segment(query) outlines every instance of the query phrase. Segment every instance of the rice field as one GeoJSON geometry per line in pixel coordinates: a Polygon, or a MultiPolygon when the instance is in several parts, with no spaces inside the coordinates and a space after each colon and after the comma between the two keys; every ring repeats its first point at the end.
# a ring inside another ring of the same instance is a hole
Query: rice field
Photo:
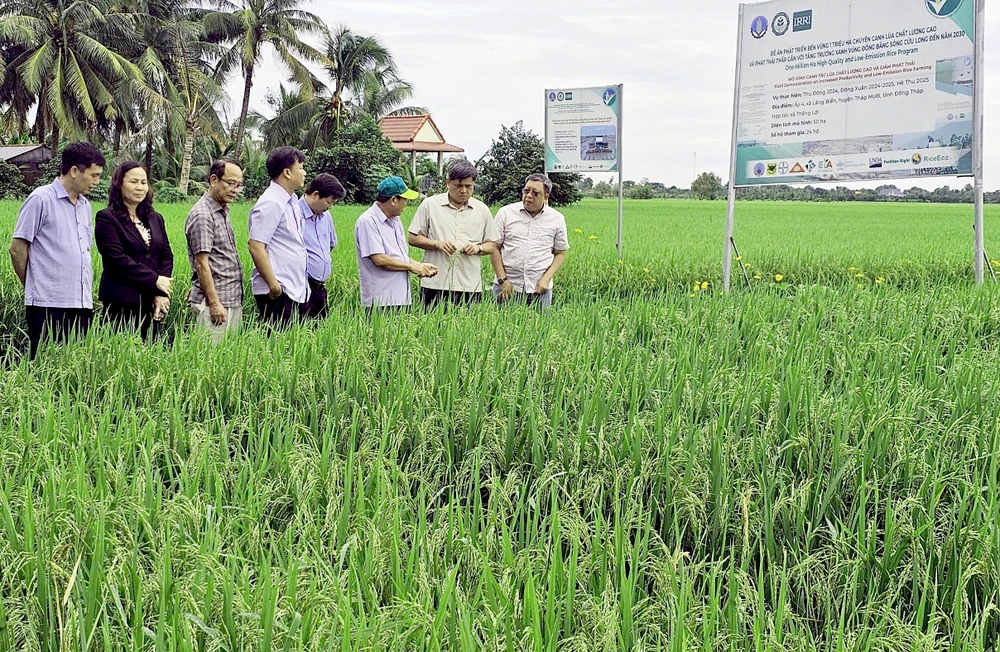
{"type": "MultiPolygon", "coordinates": [[[[738,206],[737,239],[749,281],[734,277],[734,293],[719,295],[725,204],[663,201],[626,202],[625,262],[615,255],[616,202],[589,200],[565,210],[572,246],[549,313],[484,304],[466,311],[366,318],[359,306],[352,225],[360,207],[338,207],[330,320],[272,336],[256,328],[248,300],[248,330],[215,348],[188,328],[182,297],[190,277],[183,240],[184,207],[163,206],[177,260],[174,304],[164,341],[145,348],[137,338],[97,330],[83,343],[45,351],[34,364],[24,360],[22,294],[9,262],[0,269],[0,557],[0,650],[261,651],[279,650],[702,651],[996,651],[1000,634],[1000,307],[996,286],[973,287],[971,206],[759,203],[738,206]]],[[[987,250],[1000,258],[1000,211],[987,207],[987,250]]],[[[0,241],[8,242],[18,205],[1,202],[0,241]]],[[[248,268],[245,204],[232,213],[248,268]]]]}

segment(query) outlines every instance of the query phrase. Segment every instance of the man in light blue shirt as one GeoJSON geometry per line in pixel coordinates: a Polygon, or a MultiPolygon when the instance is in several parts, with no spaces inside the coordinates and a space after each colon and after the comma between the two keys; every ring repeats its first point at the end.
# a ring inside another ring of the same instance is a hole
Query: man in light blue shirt
{"type": "Polygon", "coordinates": [[[313,179],[305,190],[305,194],[299,201],[299,209],[303,217],[303,233],[307,254],[307,274],[311,297],[302,306],[302,316],[317,319],[325,318],[328,313],[328,295],[326,283],[331,273],[331,264],[330,253],[337,245],[337,236],[329,210],[338,201],[346,197],[346,191],[337,178],[331,174],[323,173],[313,179]]]}
{"type": "Polygon", "coordinates": [[[393,176],[382,180],[378,185],[376,202],[358,218],[355,228],[355,237],[360,279],[361,305],[370,311],[375,308],[408,309],[412,302],[409,275],[413,273],[422,278],[431,277],[439,272],[436,266],[416,261],[410,258],[406,234],[399,217],[405,209],[408,200],[418,198],[419,194],[407,188],[401,177],[393,176]]]}
{"type": "Polygon", "coordinates": [[[303,186],[305,175],[304,167],[305,155],[293,147],[283,146],[272,151],[265,164],[272,183],[258,200],[249,215],[249,250],[254,263],[254,269],[251,276],[252,288],[263,321],[271,326],[286,327],[299,316],[301,305],[309,299],[309,288],[306,275],[307,255],[303,237],[303,221],[295,191],[303,186]]]}
{"type": "Polygon", "coordinates": [[[97,147],[87,141],[68,144],[62,153],[60,176],[51,184],[40,187],[31,193],[20,210],[9,250],[14,269],[25,290],[25,301],[29,340],[29,356],[34,359],[43,335],[56,342],[65,341],[72,332],[84,336],[91,325],[93,313],[93,276],[91,250],[93,234],[91,205],[86,197],[99,183],[106,160],[97,147]]]}

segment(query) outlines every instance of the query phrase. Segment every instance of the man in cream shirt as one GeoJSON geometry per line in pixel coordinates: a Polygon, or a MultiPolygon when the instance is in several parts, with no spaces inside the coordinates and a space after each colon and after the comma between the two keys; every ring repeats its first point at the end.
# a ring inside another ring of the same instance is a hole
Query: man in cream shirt
{"type": "Polygon", "coordinates": [[[493,258],[497,279],[493,292],[501,303],[516,298],[543,310],[551,307],[553,279],[565,262],[569,247],[567,231],[564,215],[547,205],[553,185],[547,176],[539,173],[527,176],[522,192],[522,201],[500,208],[496,217],[501,256],[493,258]],[[502,257],[502,262],[495,261],[502,257]]]}
{"type": "Polygon", "coordinates": [[[467,159],[457,159],[449,165],[447,176],[448,192],[428,198],[421,203],[409,228],[408,243],[425,251],[424,262],[435,266],[441,271],[435,276],[423,278],[421,282],[421,296],[426,307],[431,308],[441,303],[454,303],[467,304],[481,301],[483,290],[481,256],[491,256],[498,253],[499,232],[488,207],[482,202],[472,197],[477,173],[475,166],[467,159]]]}

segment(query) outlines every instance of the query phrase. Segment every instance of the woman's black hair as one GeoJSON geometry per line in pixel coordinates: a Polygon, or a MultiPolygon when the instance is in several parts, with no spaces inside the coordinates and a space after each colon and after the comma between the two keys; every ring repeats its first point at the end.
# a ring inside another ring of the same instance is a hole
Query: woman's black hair
{"type": "MultiPolygon", "coordinates": [[[[128,213],[122,195],[122,186],[125,175],[130,171],[137,168],[145,169],[143,165],[135,161],[126,161],[117,167],[112,175],[109,188],[108,197],[109,206],[116,215],[128,217],[128,213]]],[[[145,198],[137,205],[137,217],[144,223],[148,224],[150,216],[153,212],[152,200],[153,196],[152,188],[150,187],[145,198]]]]}

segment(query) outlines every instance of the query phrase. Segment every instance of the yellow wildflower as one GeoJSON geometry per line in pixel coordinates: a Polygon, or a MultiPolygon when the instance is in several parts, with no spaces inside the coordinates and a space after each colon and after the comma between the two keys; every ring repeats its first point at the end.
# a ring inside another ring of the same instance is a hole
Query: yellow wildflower
{"type": "Polygon", "coordinates": [[[881,284],[884,282],[884,278],[882,277],[880,277],[875,279],[876,284],[881,284]]]}
{"type": "Polygon", "coordinates": [[[864,276],[864,274],[860,272],[859,272],[854,276],[857,278],[863,278],[864,276]]]}
{"type": "Polygon", "coordinates": [[[744,263],[743,265],[744,269],[749,269],[753,266],[749,263],[744,263]]]}
{"type": "Polygon", "coordinates": [[[701,287],[702,290],[707,290],[709,286],[709,284],[706,280],[706,282],[702,282],[701,287]]]}
{"type": "Polygon", "coordinates": [[[577,228],[573,230],[576,232],[574,233],[581,234],[583,233],[583,230],[579,228],[577,228]]]}
{"type": "Polygon", "coordinates": [[[598,236],[593,234],[588,237],[589,240],[594,240],[598,239],[598,236]]]}
{"type": "Polygon", "coordinates": [[[738,256],[734,259],[737,261],[742,261],[742,256],[738,256]]]}
{"type": "Polygon", "coordinates": [[[755,274],[753,278],[756,280],[761,280],[762,278],[762,276],[758,273],[756,274],[755,274]]]}
{"type": "Polygon", "coordinates": [[[651,273],[650,272],[649,268],[644,267],[643,270],[646,274],[651,273]]]}
{"type": "Polygon", "coordinates": [[[853,272],[857,270],[857,268],[855,267],[850,267],[849,266],[848,271],[853,272]]]}
{"type": "Polygon", "coordinates": [[[691,298],[695,297],[695,295],[696,294],[692,293],[690,294],[689,295],[690,299],[691,298]]]}
{"type": "Polygon", "coordinates": [[[862,289],[862,285],[861,284],[857,284],[857,289],[862,289]]]}
{"type": "Polygon", "coordinates": [[[783,275],[780,274],[776,274],[774,278],[776,282],[782,282],[784,278],[783,275]]]}

